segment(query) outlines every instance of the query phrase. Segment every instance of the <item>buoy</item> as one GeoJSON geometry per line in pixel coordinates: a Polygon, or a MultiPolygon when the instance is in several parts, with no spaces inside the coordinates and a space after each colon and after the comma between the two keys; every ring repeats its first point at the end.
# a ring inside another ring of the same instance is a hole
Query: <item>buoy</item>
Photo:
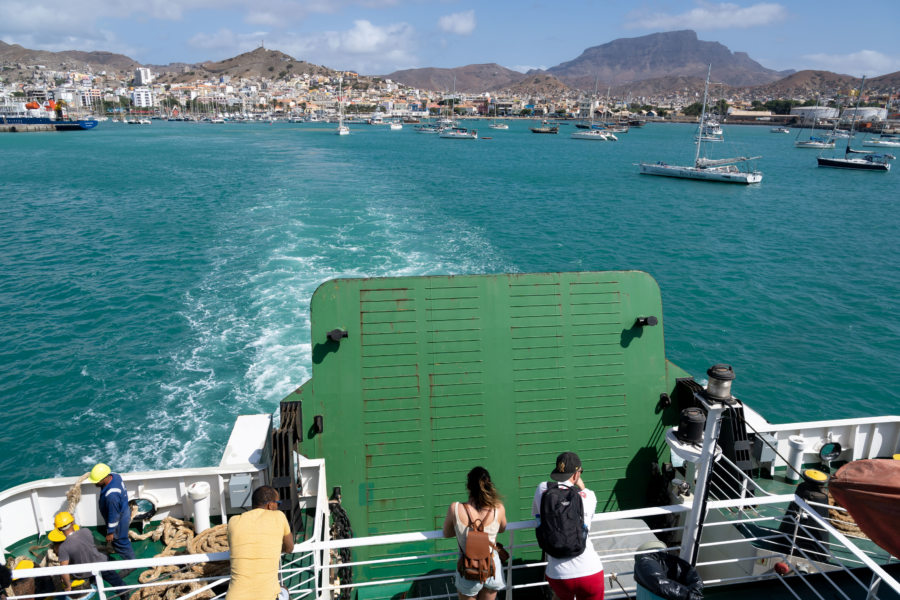
{"type": "Polygon", "coordinates": [[[787,574],[792,570],[789,564],[785,562],[777,562],[774,566],[774,571],[779,575],[783,576],[787,574]]]}

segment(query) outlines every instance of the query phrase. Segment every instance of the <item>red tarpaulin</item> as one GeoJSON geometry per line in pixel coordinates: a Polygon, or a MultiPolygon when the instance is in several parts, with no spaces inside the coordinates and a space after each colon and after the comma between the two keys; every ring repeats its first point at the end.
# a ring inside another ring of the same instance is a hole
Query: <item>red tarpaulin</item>
{"type": "Polygon", "coordinates": [[[859,527],[872,541],[895,557],[900,557],[900,460],[879,459],[853,461],[840,468],[832,477],[828,485],[829,490],[838,504],[847,509],[859,527]]]}

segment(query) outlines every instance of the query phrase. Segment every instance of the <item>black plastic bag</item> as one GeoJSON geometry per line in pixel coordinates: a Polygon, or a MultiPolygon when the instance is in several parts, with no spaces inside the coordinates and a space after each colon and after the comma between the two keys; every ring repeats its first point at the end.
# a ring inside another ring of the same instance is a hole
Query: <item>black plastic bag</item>
{"type": "Polygon", "coordinates": [[[700,600],[703,596],[703,583],[698,573],[690,564],[676,556],[663,552],[636,556],[634,572],[634,577],[637,583],[649,591],[667,600],[700,600]]]}

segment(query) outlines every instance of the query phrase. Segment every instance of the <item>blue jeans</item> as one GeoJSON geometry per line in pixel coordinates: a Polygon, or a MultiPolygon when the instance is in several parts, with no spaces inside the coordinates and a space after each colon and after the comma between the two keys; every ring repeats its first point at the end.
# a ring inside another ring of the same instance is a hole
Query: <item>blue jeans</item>
{"type": "Polygon", "coordinates": [[[125,537],[126,538],[113,538],[112,545],[113,550],[121,556],[123,560],[131,560],[135,558],[135,556],[133,548],[129,538],[125,537]]]}

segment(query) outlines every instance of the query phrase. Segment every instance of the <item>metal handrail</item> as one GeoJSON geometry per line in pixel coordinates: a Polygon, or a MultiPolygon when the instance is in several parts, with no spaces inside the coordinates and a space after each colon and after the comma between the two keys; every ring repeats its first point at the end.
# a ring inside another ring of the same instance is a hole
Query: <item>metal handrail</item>
{"type": "MultiPolygon", "coordinates": [[[[341,564],[325,564],[315,561],[310,565],[299,564],[320,553],[338,549],[383,546],[443,539],[442,531],[425,531],[337,540],[306,540],[295,545],[291,556],[285,559],[280,570],[282,576],[300,578],[290,584],[292,598],[329,598],[342,590],[398,583],[432,580],[447,577],[447,573],[392,578],[332,585],[327,576],[318,577],[340,566],[358,566],[417,561],[449,556],[456,552],[433,552],[341,564]]],[[[773,529],[770,533],[723,541],[700,541],[701,549],[711,549],[724,544],[746,544],[749,550],[754,543],[775,541],[797,547],[796,540],[816,544],[815,536],[808,528],[812,526],[826,530],[837,543],[824,544],[815,554],[826,553],[833,556],[832,548],[846,548],[859,562],[853,561],[851,569],[861,565],[869,569],[879,581],[900,593],[900,584],[866,554],[823,518],[805,501],[791,494],[723,500],[710,500],[707,509],[713,510],[758,508],[762,506],[785,507],[793,502],[806,515],[813,519],[809,526],[798,523],[793,537],[773,529]]],[[[167,580],[118,588],[105,587],[99,572],[114,569],[138,569],[158,566],[195,564],[229,559],[229,552],[209,553],[29,569],[15,572],[18,577],[36,577],[89,572],[97,578],[98,596],[102,599],[108,598],[108,594],[123,589],[134,590],[142,587],[168,585],[167,580]]],[[[545,585],[544,581],[514,583],[514,574],[523,569],[539,568],[547,563],[536,561],[513,565],[517,553],[535,544],[517,544],[517,533],[535,527],[535,520],[512,522],[508,526],[510,560],[503,566],[507,589],[507,599],[512,600],[515,591],[545,585]]],[[[661,515],[677,515],[691,510],[687,505],[666,506],[596,514],[593,523],[661,515]]],[[[754,512],[741,518],[706,523],[706,531],[713,532],[717,527],[760,524],[766,520],[776,522],[785,517],[783,511],[766,517],[754,512]]],[[[758,560],[756,552],[741,553],[732,557],[698,563],[698,568],[713,568],[717,565],[758,560]]],[[[645,529],[594,532],[590,538],[623,537],[649,531],[645,529]]],[[[622,549],[603,556],[604,560],[624,560],[640,553],[636,550],[622,549]]],[[[207,588],[229,580],[227,576],[178,581],[208,582],[207,588]]],[[[730,583],[758,579],[758,574],[710,581],[716,583],[730,583]]],[[[671,528],[650,530],[654,534],[675,529],[671,528]]],[[[64,593],[52,593],[34,597],[55,597],[64,593]]],[[[618,590],[609,589],[608,596],[618,595],[618,590]]],[[[798,547],[799,554],[806,554],[802,547],[798,547]]],[[[632,574],[630,570],[618,575],[632,574]]]]}

